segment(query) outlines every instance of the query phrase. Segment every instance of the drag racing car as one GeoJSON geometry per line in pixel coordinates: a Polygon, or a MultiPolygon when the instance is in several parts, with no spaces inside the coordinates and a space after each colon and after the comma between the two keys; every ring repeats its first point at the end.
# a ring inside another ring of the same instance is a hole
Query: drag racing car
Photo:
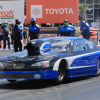
{"type": "Polygon", "coordinates": [[[91,42],[83,38],[75,37],[54,37],[50,38],[47,38],[30,40],[27,44],[26,46],[26,50],[22,51],[23,52],[18,52],[2,58],[0,60],[0,78],[2,79],[6,79],[10,82],[14,82],[18,79],[32,79],[36,80],[43,79],[54,79],[55,82],[60,83],[66,78],[76,77],[92,75],[98,75],[100,72],[100,48],[91,42]]]}

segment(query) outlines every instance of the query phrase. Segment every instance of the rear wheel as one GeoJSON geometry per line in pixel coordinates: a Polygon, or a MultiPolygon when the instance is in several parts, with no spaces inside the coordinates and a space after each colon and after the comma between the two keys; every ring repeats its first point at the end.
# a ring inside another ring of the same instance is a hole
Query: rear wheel
{"type": "Polygon", "coordinates": [[[59,84],[64,80],[65,76],[65,65],[63,61],[62,61],[59,66],[58,72],[58,76],[56,80],[55,78],[55,82],[59,84]]]}
{"type": "Polygon", "coordinates": [[[97,75],[99,75],[100,73],[100,59],[98,59],[98,63],[97,70],[97,75]]]}
{"type": "Polygon", "coordinates": [[[12,83],[16,82],[18,80],[6,80],[12,83]]]}

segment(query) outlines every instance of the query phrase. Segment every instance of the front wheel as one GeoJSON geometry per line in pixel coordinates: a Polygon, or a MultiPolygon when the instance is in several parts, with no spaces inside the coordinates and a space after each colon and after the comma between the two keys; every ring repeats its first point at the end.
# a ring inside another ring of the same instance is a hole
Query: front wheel
{"type": "Polygon", "coordinates": [[[18,80],[6,80],[12,83],[16,82],[18,80]]]}
{"type": "Polygon", "coordinates": [[[64,80],[65,76],[65,65],[63,61],[62,61],[59,66],[58,72],[58,76],[56,80],[55,78],[55,82],[59,84],[64,80]]]}

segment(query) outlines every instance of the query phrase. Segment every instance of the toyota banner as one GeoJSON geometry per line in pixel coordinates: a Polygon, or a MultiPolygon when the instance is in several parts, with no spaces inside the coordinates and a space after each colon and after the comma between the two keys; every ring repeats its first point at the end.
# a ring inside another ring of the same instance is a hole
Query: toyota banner
{"type": "Polygon", "coordinates": [[[63,23],[64,20],[67,19],[72,23],[78,23],[78,16],[79,18],[78,11],[78,0],[27,0],[26,5],[26,13],[27,23],[30,23],[30,19],[33,17],[37,19],[37,23],[63,23]]]}

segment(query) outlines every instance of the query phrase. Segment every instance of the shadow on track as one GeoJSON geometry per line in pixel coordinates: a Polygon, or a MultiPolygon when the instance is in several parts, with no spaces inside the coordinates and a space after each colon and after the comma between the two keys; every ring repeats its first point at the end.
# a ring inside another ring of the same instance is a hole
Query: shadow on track
{"type": "MultiPolygon", "coordinates": [[[[8,82],[0,84],[0,89],[9,89],[20,90],[35,89],[41,89],[48,88],[52,87],[52,88],[56,86],[60,86],[52,81],[54,80],[20,80],[22,81],[18,81],[14,83],[10,83],[8,82]]],[[[66,78],[60,85],[68,84],[72,83],[77,82],[77,83],[81,81],[84,81],[95,78],[95,76],[87,76],[89,77],[85,77],[71,78],[66,78]]]]}

